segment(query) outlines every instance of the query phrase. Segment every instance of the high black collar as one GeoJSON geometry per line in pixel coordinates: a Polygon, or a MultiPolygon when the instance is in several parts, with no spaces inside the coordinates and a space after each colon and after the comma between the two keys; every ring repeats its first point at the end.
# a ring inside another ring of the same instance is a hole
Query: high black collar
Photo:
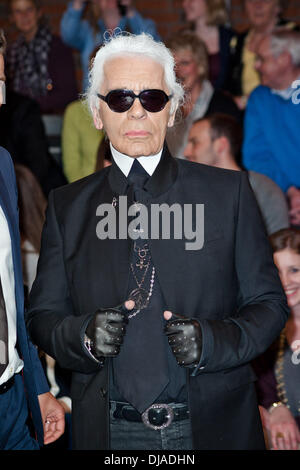
{"type": "MultiPolygon", "coordinates": [[[[176,160],[171,155],[166,144],[165,143],[161,158],[154,172],[145,185],[144,188],[152,197],[158,197],[169,189],[176,180],[178,172],[178,165],[176,160]]],[[[112,163],[108,177],[110,186],[114,193],[121,195],[125,195],[129,185],[128,180],[126,177],[112,158],[112,163]]]]}

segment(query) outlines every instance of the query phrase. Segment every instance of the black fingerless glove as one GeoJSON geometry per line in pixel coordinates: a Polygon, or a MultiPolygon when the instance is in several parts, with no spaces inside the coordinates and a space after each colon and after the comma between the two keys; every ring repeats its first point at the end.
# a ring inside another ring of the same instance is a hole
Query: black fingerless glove
{"type": "Polygon", "coordinates": [[[118,355],[126,330],[126,324],[128,323],[127,314],[127,310],[123,304],[113,308],[99,309],[95,312],[86,329],[86,335],[90,341],[90,352],[96,359],[101,360],[106,357],[114,357],[118,355]]]}
{"type": "Polygon", "coordinates": [[[192,319],[176,314],[172,314],[172,319],[168,320],[165,328],[165,332],[168,337],[168,341],[174,355],[178,364],[179,365],[185,367],[196,367],[199,363],[202,351],[202,336],[200,324],[196,319],[192,319]]]}

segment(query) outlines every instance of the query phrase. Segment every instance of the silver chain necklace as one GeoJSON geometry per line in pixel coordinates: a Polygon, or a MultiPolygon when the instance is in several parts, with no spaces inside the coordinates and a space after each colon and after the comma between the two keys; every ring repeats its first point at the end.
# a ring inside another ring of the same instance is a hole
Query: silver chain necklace
{"type": "Polygon", "coordinates": [[[149,252],[149,247],[147,243],[142,247],[138,246],[134,241],[134,250],[137,254],[139,259],[134,265],[141,270],[144,269],[144,272],[140,281],[138,280],[133,263],[129,264],[135,281],[137,286],[129,295],[129,300],[133,300],[135,304],[136,311],[128,316],[129,319],[137,315],[141,310],[146,308],[148,305],[153,292],[154,283],[155,279],[155,267],[153,266],[151,274],[150,282],[149,291],[144,288],[144,283],[149,269],[150,263],[150,255],[148,259],[146,259],[149,252]]]}

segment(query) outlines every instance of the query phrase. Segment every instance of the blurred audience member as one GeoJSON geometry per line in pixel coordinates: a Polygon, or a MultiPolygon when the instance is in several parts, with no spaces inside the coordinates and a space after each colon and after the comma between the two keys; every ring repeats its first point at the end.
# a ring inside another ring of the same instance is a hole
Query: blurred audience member
{"type": "Polygon", "coordinates": [[[247,19],[250,25],[248,30],[233,37],[231,41],[231,60],[230,71],[226,88],[236,97],[236,101],[239,105],[241,109],[245,108],[248,96],[260,83],[260,78],[255,67],[256,53],[257,46],[266,34],[270,34],[275,27],[287,29],[292,29],[296,27],[296,24],[285,20],[280,17],[282,0],[243,0],[244,10],[247,19]]]}
{"type": "Polygon", "coordinates": [[[2,86],[6,88],[6,96],[5,105],[1,107],[0,118],[0,145],[9,151],[15,164],[18,163],[26,166],[32,171],[42,187],[44,194],[47,196],[50,190],[56,187],[66,184],[66,180],[60,167],[52,157],[48,150],[48,143],[38,103],[30,98],[26,97],[7,88],[4,81],[2,86]]]}
{"type": "Polygon", "coordinates": [[[222,88],[227,78],[230,53],[230,42],[234,32],[226,25],[228,22],[228,14],[225,2],[224,0],[183,0],[182,5],[186,19],[189,23],[188,29],[192,30],[205,43],[208,52],[209,72],[208,78],[215,88],[222,88]]]}
{"type": "Polygon", "coordinates": [[[16,164],[15,169],[18,191],[19,201],[19,221],[21,240],[21,249],[23,265],[23,273],[24,283],[29,293],[36,275],[37,264],[40,250],[41,236],[43,226],[45,219],[45,213],[47,201],[37,180],[31,171],[23,165],[16,164]]]}
{"type": "Polygon", "coordinates": [[[300,327],[300,230],[293,228],[279,231],[270,237],[271,244],[274,252],[274,261],[278,269],[281,280],[291,312],[285,327],[277,341],[270,347],[268,351],[255,361],[253,365],[258,377],[257,387],[261,416],[269,441],[269,447],[275,450],[296,450],[300,448],[300,418],[299,395],[300,385],[299,362],[300,327]]]}
{"type": "Polygon", "coordinates": [[[97,156],[98,148],[104,136],[104,132],[96,129],[93,123],[92,118],[84,102],[79,100],[68,105],[64,114],[62,134],[62,154],[63,170],[68,182],[72,182],[88,175],[94,172],[97,160],[97,156]]]}
{"type": "Polygon", "coordinates": [[[38,101],[42,114],[62,113],[66,105],[77,98],[77,88],[75,70],[72,52],[61,40],[58,36],[52,34],[43,17],[40,0],[10,0],[10,6],[11,18],[20,34],[18,38],[9,48],[7,54],[7,65],[9,85],[13,90],[38,101]]]}
{"type": "Polygon", "coordinates": [[[143,32],[151,34],[155,40],[159,39],[154,22],[150,19],[143,18],[136,10],[133,6],[132,0],[95,0],[92,2],[87,2],[83,0],[73,0],[69,4],[67,9],[62,18],[61,25],[61,35],[66,44],[80,51],[83,74],[83,89],[85,90],[88,84],[88,76],[90,61],[90,57],[95,47],[101,45],[107,37],[107,30],[110,34],[117,28],[123,32],[127,31],[135,34],[139,34],[143,32]]]}
{"type": "MultiPolygon", "coordinates": [[[[238,171],[242,170],[239,161],[242,139],[242,130],[240,125],[233,117],[220,114],[215,114],[195,122],[190,130],[188,143],[184,152],[185,158],[191,161],[230,170],[238,171]]],[[[289,215],[287,202],[285,196],[279,187],[270,179],[264,175],[250,170],[248,173],[250,183],[261,211],[267,232],[269,235],[283,228],[289,227],[289,215]]]]}
{"type": "Polygon", "coordinates": [[[13,158],[14,163],[19,163],[25,165],[32,171],[42,187],[44,194],[47,196],[50,190],[56,187],[66,184],[66,180],[59,165],[50,154],[46,135],[38,104],[34,101],[17,93],[7,90],[6,95],[6,104],[1,108],[0,115],[0,145],[7,149],[13,158]]]}
{"type": "Polygon", "coordinates": [[[173,53],[176,65],[176,73],[185,90],[185,102],[179,111],[176,118],[176,123],[173,127],[168,129],[167,136],[167,143],[172,155],[179,158],[183,158],[183,152],[187,142],[189,130],[194,121],[212,113],[219,112],[231,115],[240,120],[240,112],[231,98],[220,90],[215,90],[208,79],[209,68],[206,45],[196,34],[189,32],[185,32],[171,37],[167,45],[173,53]]]}
{"type": "Polygon", "coordinates": [[[263,39],[257,48],[257,60],[256,67],[260,74],[262,85],[256,88],[250,96],[245,117],[245,136],[243,148],[243,160],[246,168],[265,174],[275,181],[288,196],[291,209],[291,222],[295,225],[300,225],[300,160],[299,156],[300,140],[299,124],[300,120],[299,92],[296,88],[300,85],[300,32],[283,31],[275,33],[263,39]]]}

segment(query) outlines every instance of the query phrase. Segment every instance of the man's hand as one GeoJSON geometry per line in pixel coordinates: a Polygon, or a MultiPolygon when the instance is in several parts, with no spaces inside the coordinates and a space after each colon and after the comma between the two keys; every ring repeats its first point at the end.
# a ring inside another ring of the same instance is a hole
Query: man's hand
{"type": "Polygon", "coordinates": [[[300,433],[295,419],[289,410],[286,406],[282,405],[273,410],[269,415],[268,429],[270,433],[271,443],[273,450],[298,450],[300,442],[300,433]]]}
{"type": "Polygon", "coordinates": [[[104,357],[114,357],[118,355],[126,330],[126,325],[128,321],[127,316],[128,311],[132,310],[134,306],[134,301],[128,301],[123,304],[113,308],[101,309],[97,310],[87,326],[86,333],[87,337],[91,340],[91,353],[99,360],[104,357]]]}
{"type": "Polygon", "coordinates": [[[64,433],[65,425],[65,413],[63,408],[50,392],[39,395],[38,396],[44,431],[44,445],[49,444],[55,441],[64,433]]]}
{"type": "Polygon", "coordinates": [[[185,367],[195,367],[199,362],[202,350],[202,337],[200,325],[197,320],[188,318],[165,310],[164,317],[167,322],[165,328],[165,332],[168,337],[168,342],[177,361],[178,365],[185,367]]]}

